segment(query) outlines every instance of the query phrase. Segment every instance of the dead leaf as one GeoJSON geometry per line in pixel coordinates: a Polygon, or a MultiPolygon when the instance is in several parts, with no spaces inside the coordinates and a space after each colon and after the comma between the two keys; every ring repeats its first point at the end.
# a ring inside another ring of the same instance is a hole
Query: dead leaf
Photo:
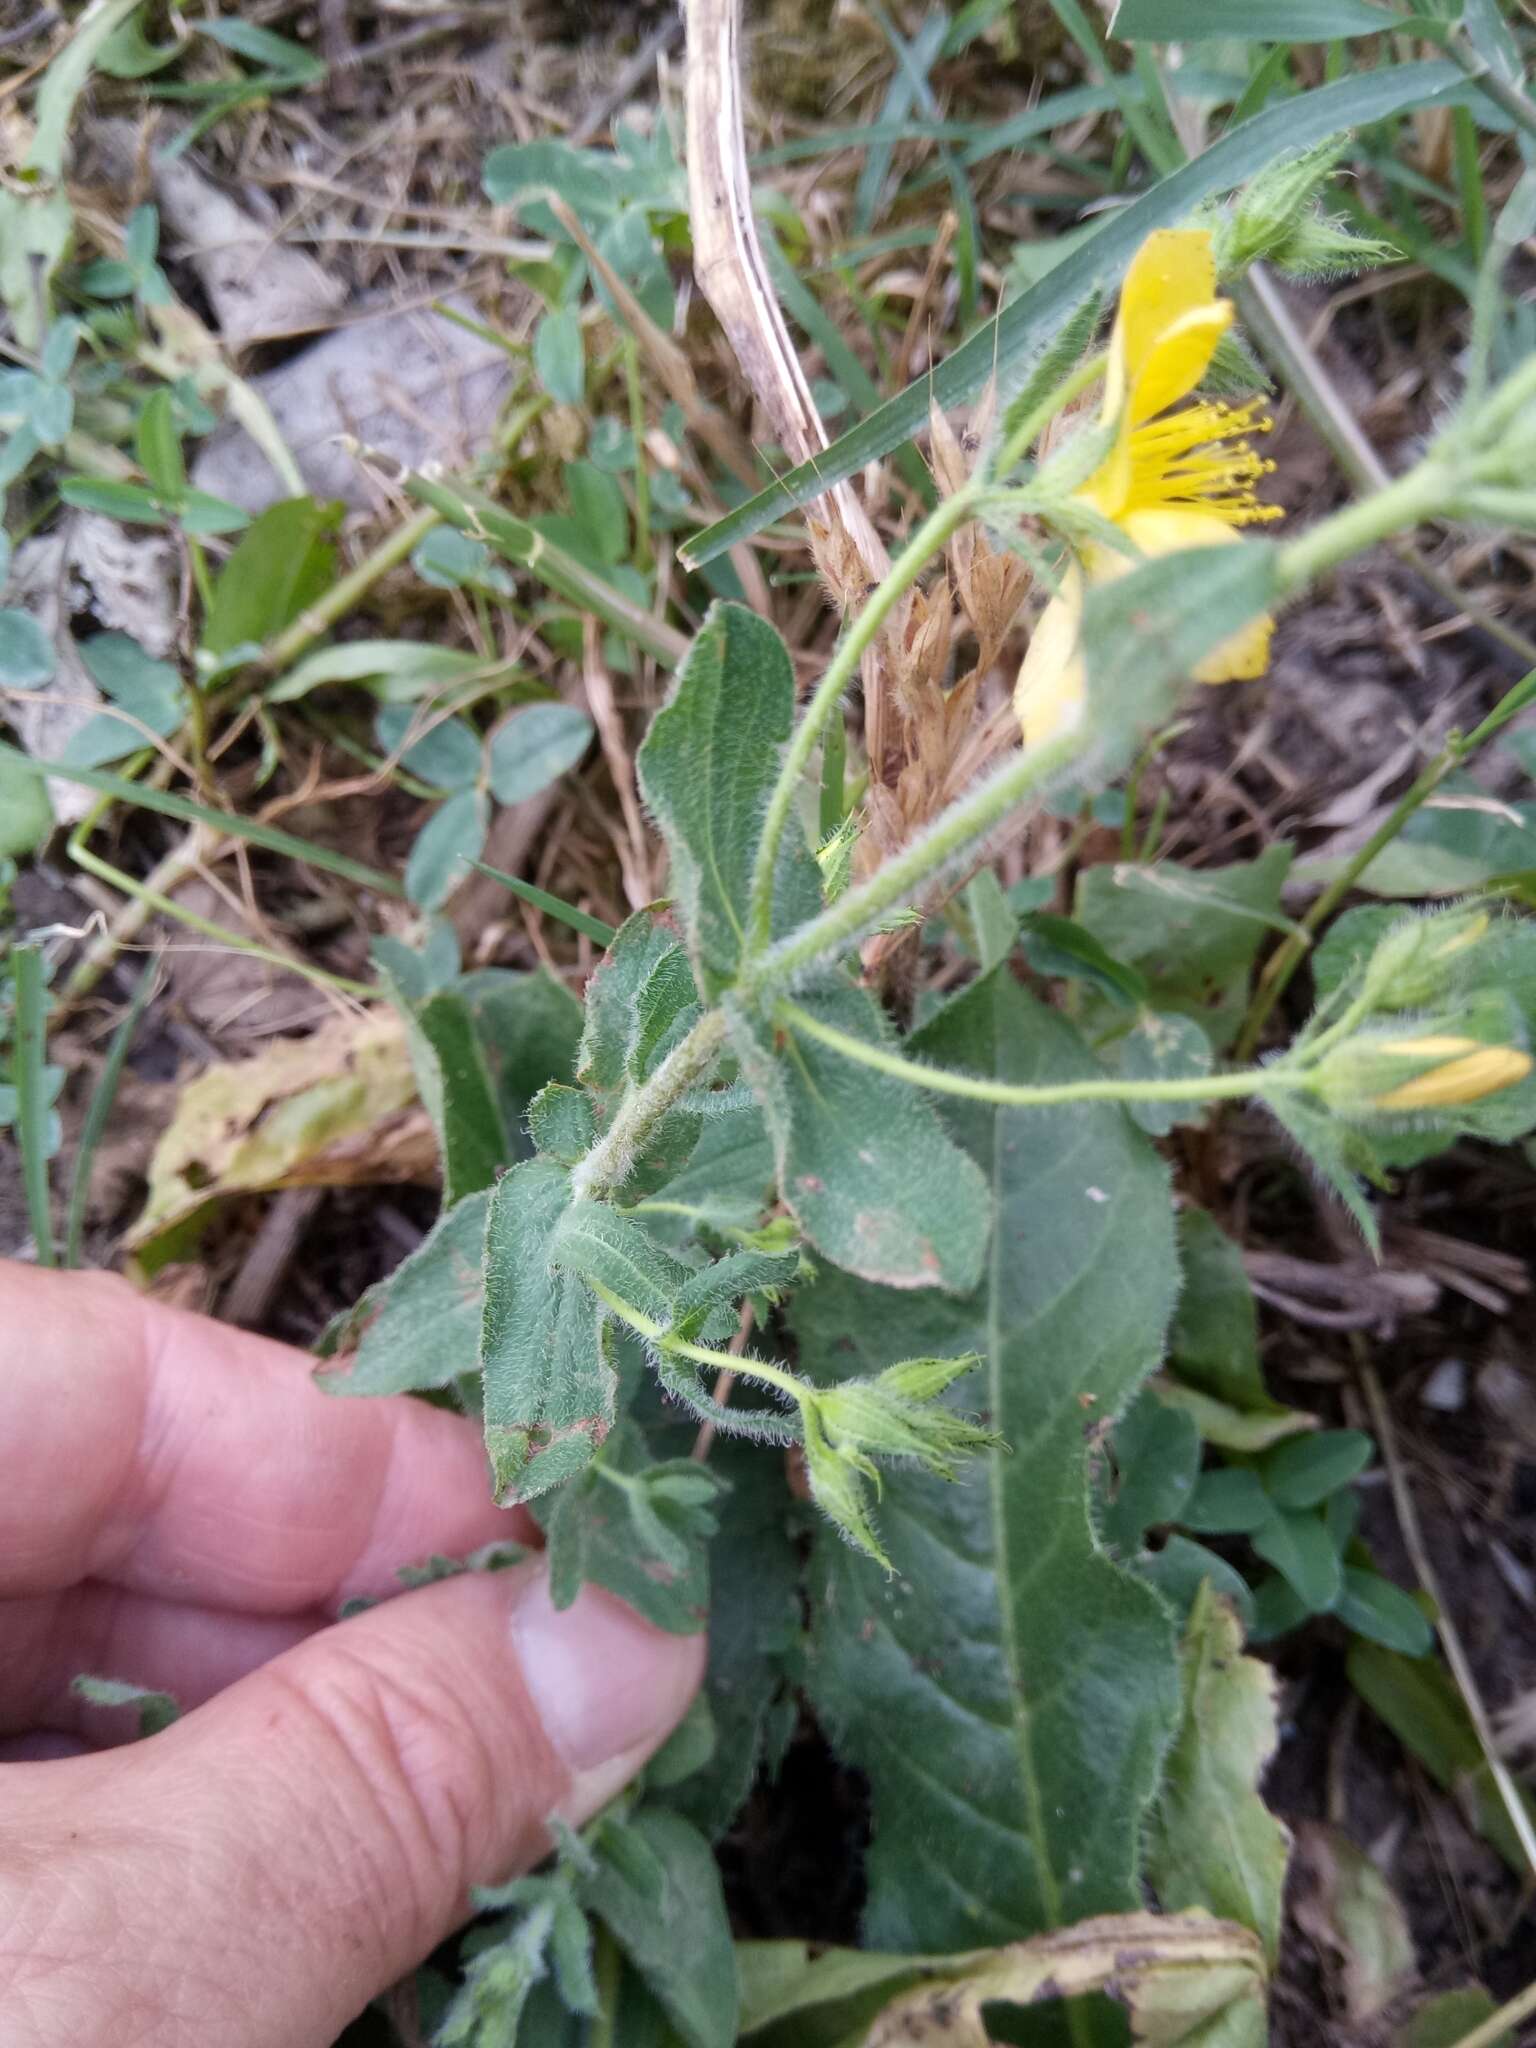
{"type": "Polygon", "coordinates": [[[147,1205],[127,1238],[128,1247],[141,1250],[218,1198],[286,1187],[434,1181],[438,1171],[436,1138],[417,1094],[402,1022],[390,1011],[336,1017],[306,1038],[276,1040],[253,1058],[211,1066],[181,1088],[176,1111],[150,1162],[147,1205]]]}
{"type": "Polygon", "coordinates": [[[1262,1945],[1251,1931],[1198,1912],[1166,1916],[1147,1913],[1102,1916],[1004,1948],[955,1959],[957,1974],[903,1995],[877,2018],[866,2039],[872,2048],[989,2048],[982,2008],[989,2003],[1027,2005],[1104,1991],[1129,2008],[1134,2041],[1146,2048],[1172,2048],[1199,2040],[1202,2048],[1261,2048],[1265,2038],[1265,1969],[1262,1945]]]}
{"type": "Polygon", "coordinates": [[[1403,1909],[1382,1872],[1341,1830],[1321,1823],[1305,1823],[1298,1830],[1296,1852],[1296,1889],[1293,1909],[1296,1922],[1321,1951],[1351,2022],[1359,2024],[1371,2019],[1409,1987],[1416,1974],[1415,1951],[1403,1909]]]}

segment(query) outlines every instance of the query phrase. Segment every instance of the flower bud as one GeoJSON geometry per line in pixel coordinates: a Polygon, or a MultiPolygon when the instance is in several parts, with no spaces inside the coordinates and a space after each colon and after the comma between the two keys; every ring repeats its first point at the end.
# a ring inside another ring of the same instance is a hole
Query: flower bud
{"type": "MultiPolygon", "coordinates": [[[[1528,1053],[1509,1046],[1476,1046],[1425,1070],[1411,1080],[1377,1097],[1372,1107],[1383,1112],[1439,1108],[1468,1104],[1521,1083],[1531,1073],[1533,1063],[1528,1053]]],[[[1401,1041],[1384,1049],[1403,1055],[1421,1049],[1434,1041],[1401,1041]]]]}
{"type": "Polygon", "coordinates": [[[1342,155],[1343,144],[1330,142],[1273,163],[1252,180],[1214,232],[1218,270],[1223,277],[1239,275],[1257,261],[1266,260],[1295,275],[1310,277],[1334,276],[1393,259],[1396,252],[1384,243],[1355,236],[1344,221],[1323,214],[1316,201],[1320,190],[1342,155]]]}
{"type": "Polygon", "coordinates": [[[1426,917],[1411,917],[1391,927],[1377,945],[1367,965],[1362,991],[1374,1010],[1405,1010],[1443,998],[1464,974],[1470,953],[1490,928],[1489,914],[1481,909],[1454,911],[1426,917]]]}
{"type": "Polygon", "coordinates": [[[934,1405],[936,1394],[976,1363],[974,1357],[956,1361],[914,1360],[890,1369],[873,1380],[853,1380],[828,1389],[818,1395],[819,1419],[832,1445],[854,1452],[915,1460],[937,1475],[951,1480],[959,1460],[1001,1441],[993,1433],[943,1407],[934,1405]]]}

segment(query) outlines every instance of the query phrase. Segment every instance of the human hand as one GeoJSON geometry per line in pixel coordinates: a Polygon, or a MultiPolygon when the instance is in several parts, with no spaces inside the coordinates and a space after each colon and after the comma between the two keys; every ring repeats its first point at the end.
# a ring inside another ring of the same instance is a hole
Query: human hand
{"type": "Polygon", "coordinates": [[[661,1635],[591,1587],[563,1614],[553,1610],[542,1563],[451,1578],[330,1624],[340,1600],[396,1591],[396,1566],[529,1533],[526,1523],[492,1506],[478,1434],[462,1420],[413,1400],[332,1401],[310,1383],[311,1360],[285,1347],[146,1300],[109,1275],[54,1275],[0,1261],[0,1758],[0,1986],[0,2039],[10,2048],[148,2042],[164,2048],[324,2048],[370,1998],[417,1962],[467,1915],[469,1886],[499,1881],[544,1854],[549,1814],[580,1824],[617,1792],[678,1721],[702,1674],[703,1639],[661,1635]],[[69,1689],[82,1670],[169,1691],[193,1712],[149,1741],[119,1748],[129,1715],[84,1706],[69,1689]]]}

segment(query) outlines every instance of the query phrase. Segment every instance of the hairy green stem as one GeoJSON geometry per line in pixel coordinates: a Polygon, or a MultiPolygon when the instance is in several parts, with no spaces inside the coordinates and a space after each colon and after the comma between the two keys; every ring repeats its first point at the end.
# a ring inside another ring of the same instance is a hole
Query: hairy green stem
{"type": "Polygon", "coordinates": [[[785,981],[848,944],[891,909],[909,902],[938,871],[959,857],[994,829],[1020,801],[1066,769],[1084,746],[1083,736],[1073,733],[1012,756],[968,794],[957,800],[864,882],[850,889],[819,915],[787,935],[742,975],[743,994],[785,981]]]}
{"type": "Polygon", "coordinates": [[[720,1351],[676,1337],[662,1325],[600,1283],[584,1276],[583,1283],[616,1315],[661,1350],[767,1385],[789,1396],[803,1410],[808,1401],[814,1401],[814,1389],[796,1375],[761,1360],[720,1351]]]}
{"type": "Polygon", "coordinates": [[[1088,357],[1038,402],[1012,430],[999,452],[994,467],[994,474],[1000,480],[1004,480],[1050,422],[1080,395],[1104,376],[1108,358],[1104,352],[1088,357]]]}
{"type": "Polygon", "coordinates": [[[872,1044],[825,1023],[790,1001],[780,1001],[775,1007],[775,1018],[789,1029],[814,1038],[846,1058],[927,1090],[1009,1107],[1032,1108],[1092,1102],[1194,1102],[1250,1095],[1305,1085],[1303,1077],[1277,1069],[1250,1069],[1220,1076],[1210,1075],[1158,1081],[1129,1081],[1110,1077],[1042,1085],[1010,1084],[932,1067],[872,1044]]]}
{"type": "Polygon", "coordinates": [[[1536,138],[1536,105],[1527,94],[1498,75],[1487,61],[1468,41],[1463,30],[1458,25],[1444,38],[1443,45],[1448,56],[1463,69],[1471,83],[1528,135],[1536,138]]]}
{"type": "Polygon", "coordinates": [[[706,1012],[645,1083],[625,1100],[604,1137],[583,1157],[571,1176],[575,1198],[600,1200],[621,1180],[637,1150],[647,1142],[664,1116],[684,1094],[707,1078],[725,1035],[725,1015],[718,1008],[706,1012]]]}
{"type": "Polygon", "coordinates": [[[799,784],[821,732],[859,667],[860,660],[901,596],[914,584],[922,570],[955,531],[976,513],[976,495],[967,489],[939,503],[916,530],[840,642],[825,673],[804,710],[789,743],[766,810],[752,878],[748,909],[746,946],[748,960],[762,953],[770,944],[774,877],[779,851],[799,784]]]}
{"type": "Polygon", "coordinates": [[[1251,1057],[1267,1020],[1309,948],[1314,933],[1352,889],[1379,854],[1394,841],[1411,818],[1451,774],[1536,697],[1536,669],[1532,670],[1511,688],[1489,714],[1468,735],[1451,734],[1439,754],[1429,762],[1372,836],[1361,846],[1308,909],[1297,927],[1271,957],[1260,979],[1235,1049],[1239,1060],[1251,1057]]]}
{"type": "Polygon", "coordinates": [[[1445,512],[1452,482],[1445,461],[1432,452],[1414,467],[1368,497],[1347,506],[1280,548],[1278,560],[1279,579],[1284,593],[1296,592],[1335,566],[1395,534],[1445,512]]]}

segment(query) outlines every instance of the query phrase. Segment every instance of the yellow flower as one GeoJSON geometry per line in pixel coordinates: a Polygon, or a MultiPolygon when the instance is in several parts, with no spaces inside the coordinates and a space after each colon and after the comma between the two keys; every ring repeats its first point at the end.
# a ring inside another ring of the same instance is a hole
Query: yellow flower
{"type": "Polygon", "coordinates": [[[1465,1037],[1447,1034],[1385,1042],[1378,1051],[1399,1058],[1440,1060],[1411,1080],[1375,1098],[1374,1108],[1386,1111],[1445,1107],[1469,1103],[1524,1081],[1533,1069],[1529,1054],[1508,1046],[1489,1046],[1465,1037]]]}
{"type": "MultiPolygon", "coordinates": [[[[1114,446],[1075,496],[1118,528],[1142,557],[1236,541],[1241,526],[1281,516],[1280,508],[1259,504],[1253,487],[1274,465],[1257,455],[1245,436],[1272,426],[1255,404],[1235,408],[1202,400],[1159,418],[1197,387],[1234,315],[1230,302],[1217,297],[1212,237],[1205,229],[1159,230],[1142,245],[1125,277],[1109,349],[1101,420],[1115,429],[1114,446]]],[[[1134,559],[1108,547],[1088,546],[1037,623],[1013,699],[1027,745],[1038,744],[1075,723],[1086,697],[1086,674],[1078,643],[1086,576],[1108,581],[1134,567],[1134,559]]],[[[1266,617],[1239,631],[1198,664],[1196,678],[1207,683],[1256,678],[1267,665],[1272,622],[1266,617]]]]}

